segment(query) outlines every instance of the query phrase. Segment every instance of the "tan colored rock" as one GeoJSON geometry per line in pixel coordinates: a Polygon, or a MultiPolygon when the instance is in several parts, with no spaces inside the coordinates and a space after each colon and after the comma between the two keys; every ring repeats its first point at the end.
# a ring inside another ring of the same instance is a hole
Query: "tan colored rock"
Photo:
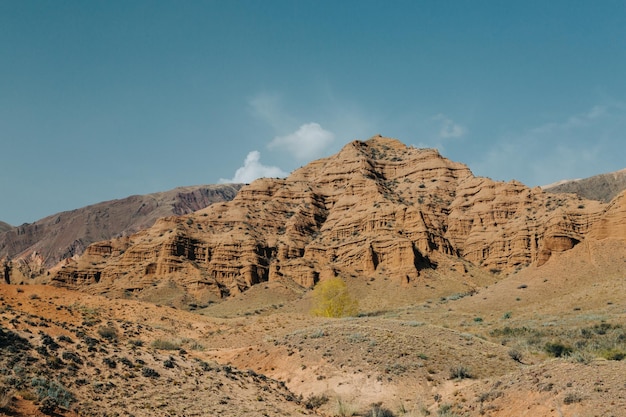
{"type": "Polygon", "coordinates": [[[90,291],[118,294],[124,291],[134,291],[169,280],[195,294],[217,298],[239,293],[262,281],[290,280],[304,287],[311,287],[319,280],[334,276],[372,277],[379,274],[405,284],[417,280],[421,269],[435,267],[440,262],[456,265],[459,274],[467,273],[463,259],[496,273],[545,263],[553,252],[566,251],[590,236],[623,236],[615,227],[624,217],[623,199],[609,205],[568,194],[546,194],[539,188],[529,188],[517,181],[501,182],[474,176],[467,166],[443,158],[436,150],[408,147],[394,139],[375,137],[367,141],[352,141],[336,155],[315,161],[295,171],[287,179],[260,179],[242,188],[233,201],[216,204],[189,215],[159,219],[153,227],[126,238],[92,244],[80,259],[65,266],[53,278],[60,285],[88,287],[90,291]]]}

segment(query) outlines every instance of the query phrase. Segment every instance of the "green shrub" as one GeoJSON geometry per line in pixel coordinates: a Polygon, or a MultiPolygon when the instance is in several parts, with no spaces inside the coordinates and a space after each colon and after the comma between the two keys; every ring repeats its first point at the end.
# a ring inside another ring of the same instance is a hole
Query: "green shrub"
{"type": "Polygon", "coordinates": [[[180,342],[176,341],[157,339],[150,343],[152,347],[156,349],[163,350],[176,350],[180,349],[180,342]]]}
{"type": "Polygon", "coordinates": [[[329,401],[328,397],[326,395],[322,394],[323,395],[311,395],[305,402],[305,407],[308,409],[313,410],[311,409],[316,409],[325,404],[329,401]]]}
{"type": "Polygon", "coordinates": [[[0,387],[0,411],[8,411],[11,407],[13,400],[13,391],[7,387],[0,387]]]}
{"type": "Polygon", "coordinates": [[[622,350],[616,348],[612,348],[601,353],[602,357],[606,359],[611,360],[620,361],[626,358],[626,352],[622,350]]]}
{"type": "Polygon", "coordinates": [[[567,405],[579,402],[581,402],[583,398],[580,394],[576,393],[570,393],[566,394],[563,400],[563,403],[567,405]]]}
{"type": "Polygon", "coordinates": [[[450,379],[467,379],[472,378],[472,376],[468,368],[465,367],[461,365],[457,365],[459,366],[452,367],[450,370],[450,379]]]}
{"type": "Polygon", "coordinates": [[[160,375],[157,371],[153,369],[148,367],[144,367],[142,370],[142,375],[145,377],[154,378],[158,378],[160,375]]]}
{"type": "Polygon", "coordinates": [[[572,352],[572,348],[563,344],[559,342],[549,342],[545,344],[544,349],[548,354],[554,357],[560,357],[569,356],[572,352]]]}
{"type": "MultiPolygon", "coordinates": [[[[54,403],[55,407],[59,405],[65,408],[69,408],[70,404],[75,401],[74,395],[58,382],[50,380],[44,377],[37,377],[32,379],[31,386],[35,388],[38,399],[41,401],[49,397],[54,403]]],[[[50,406],[53,402],[48,401],[50,406]]]]}
{"type": "Polygon", "coordinates": [[[117,341],[118,336],[117,331],[113,326],[100,326],[97,331],[100,336],[105,339],[112,341],[117,341]]]}

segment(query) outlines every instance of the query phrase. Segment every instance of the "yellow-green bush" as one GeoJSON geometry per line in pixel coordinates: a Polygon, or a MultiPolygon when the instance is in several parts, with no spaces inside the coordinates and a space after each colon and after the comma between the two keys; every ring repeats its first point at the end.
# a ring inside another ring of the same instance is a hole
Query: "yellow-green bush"
{"type": "Polygon", "coordinates": [[[312,314],[324,317],[338,317],[355,316],[358,312],[358,301],[350,295],[346,284],[341,278],[333,278],[318,282],[313,291],[313,305],[312,314]]]}

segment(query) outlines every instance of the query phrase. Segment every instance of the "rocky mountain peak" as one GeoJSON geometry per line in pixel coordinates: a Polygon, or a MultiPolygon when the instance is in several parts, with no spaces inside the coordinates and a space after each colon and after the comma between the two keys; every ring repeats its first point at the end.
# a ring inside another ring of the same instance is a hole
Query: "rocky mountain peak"
{"type": "Polygon", "coordinates": [[[215,204],[192,214],[162,218],[153,227],[126,238],[110,240],[92,244],[80,259],[70,262],[54,274],[54,281],[59,284],[115,294],[142,292],[165,281],[172,282],[189,297],[197,299],[219,298],[241,292],[260,282],[276,280],[286,281],[310,288],[318,281],[332,276],[353,277],[360,279],[382,275],[405,285],[423,279],[423,273],[446,267],[458,270],[459,278],[471,282],[473,267],[492,274],[546,264],[554,253],[568,250],[587,238],[602,219],[612,223],[605,204],[571,195],[552,195],[514,181],[505,183],[474,176],[466,165],[446,159],[435,150],[409,147],[394,139],[376,136],[366,141],[351,141],[335,155],[314,161],[283,179],[260,179],[242,188],[232,201],[215,204]]]}

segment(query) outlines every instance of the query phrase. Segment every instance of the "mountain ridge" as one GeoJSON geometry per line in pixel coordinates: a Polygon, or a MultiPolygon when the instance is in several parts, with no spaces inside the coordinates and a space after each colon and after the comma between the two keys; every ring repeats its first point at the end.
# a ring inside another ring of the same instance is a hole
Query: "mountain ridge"
{"type": "Polygon", "coordinates": [[[319,159],[293,172],[285,179],[260,179],[243,187],[232,201],[213,205],[189,215],[161,218],[150,228],[131,236],[95,243],[76,261],[70,261],[52,275],[56,284],[107,294],[140,294],[165,282],[171,282],[191,300],[216,300],[240,293],[261,282],[287,280],[309,289],[319,280],[335,276],[363,278],[385,276],[408,285],[419,283],[423,272],[445,266],[459,270],[458,279],[470,283],[485,273],[495,275],[545,263],[553,254],[569,250],[594,233],[600,220],[606,223],[601,229],[609,235],[621,212],[615,208],[607,218],[607,204],[566,194],[560,195],[549,194],[536,187],[532,189],[516,181],[502,182],[474,176],[466,165],[443,158],[436,150],[411,148],[394,139],[377,136],[365,141],[352,141],[331,157],[319,159]]]}
{"type": "Polygon", "coordinates": [[[626,188],[626,167],[625,169],[603,174],[601,174],[586,178],[570,180],[563,180],[556,183],[547,185],[541,187],[546,191],[553,193],[574,193],[584,198],[602,201],[608,203],[626,188]]]}
{"type": "MultiPolygon", "coordinates": [[[[98,203],[77,209],[51,215],[32,223],[11,228],[0,235],[0,259],[22,259],[39,271],[53,266],[61,260],[82,254],[85,248],[92,243],[117,236],[131,234],[150,226],[159,218],[168,215],[182,215],[205,207],[213,202],[232,199],[240,187],[237,183],[223,185],[205,185],[178,187],[172,190],[144,195],[137,195],[98,203]]],[[[38,271],[28,271],[27,273],[35,273],[38,271]]]]}

